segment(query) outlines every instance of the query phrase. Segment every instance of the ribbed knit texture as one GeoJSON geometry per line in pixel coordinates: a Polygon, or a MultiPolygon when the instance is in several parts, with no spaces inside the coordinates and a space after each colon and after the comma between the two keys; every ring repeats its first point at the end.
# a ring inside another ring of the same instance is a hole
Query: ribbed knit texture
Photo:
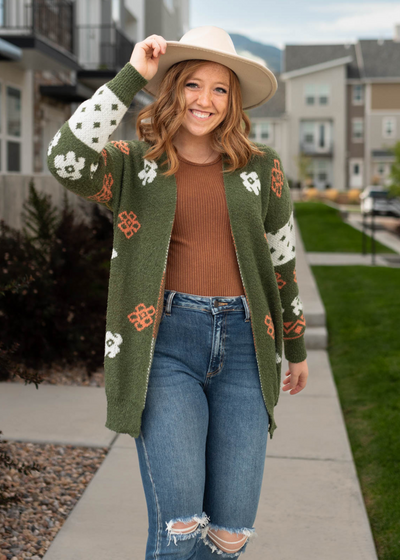
{"type": "MultiPolygon", "coordinates": [[[[108,207],[113,213],[113,249],[111,255],[106,327],[104,365],[107,412],[106,427],[113,431],[139,437],[155,345],[163,307],[167,259],[177,203],[177,181],[175,175],[165,177],[167,157],[165,151],[157,161],[143,158],[151,145],[142,141],[108,141],[111,134],[121,121],[135,95],[148,82],[129,62],[112,80],[98,89],[91,98],[82,103],[49,143],[48,154],[48,168],[61,184],[78,195],[108,207]]],[[[232,238],[245,295],[248,303],[262,394],[270,418],[269,431],[271,439],[275,430],[274,409],[280,395],[282,351],[290,362],[302,362],[307,356],[304,340],[305,322],[295,271],[295,234],[291,196],[280,158],[275,149],[256,142],[263,155],[252,156],[246,167],[227,173],[228,162],[222,159],[223,179],[232,238]]],[[[204,241],[209,236],[204,231],[204,241]]]]}
{"type": "Polygon", "coordinates": [[[232,296],[245,295],[241,279],[231,233],[222,172],[222,159],[220,155],[209,163],[202,164],[191,162],[179,154],[180,166],[176,174],[177,190],[177,204],[167,263],[165,289],[203,296],[232,296]]]}

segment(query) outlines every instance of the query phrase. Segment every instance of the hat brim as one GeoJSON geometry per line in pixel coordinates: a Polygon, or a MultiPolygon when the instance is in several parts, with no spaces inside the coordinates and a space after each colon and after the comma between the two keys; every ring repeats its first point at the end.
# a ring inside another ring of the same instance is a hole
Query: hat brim
{"type": "Polygon", "coordinates": [[[235,72],[239,80],[242,93],[242,102],[243,109],[250,109],[261,105],[273,97],[278,87],[277,81],[274,75],[268,68],[257,62],[245,57],[221,51],[184,44],[176,41],[167,41],[167,46],[166,53],[160,56],[157,73],[142,89],[154,97],[158,96],[159,87],[168,69],[175,63],[190,59],[205,60],[219,63],[226,66],[235,72]]]}

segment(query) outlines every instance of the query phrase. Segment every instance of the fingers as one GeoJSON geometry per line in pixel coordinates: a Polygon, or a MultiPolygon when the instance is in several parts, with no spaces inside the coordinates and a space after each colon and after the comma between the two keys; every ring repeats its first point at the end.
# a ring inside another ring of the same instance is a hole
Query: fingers
{"type": "Polygon", "coordinates": [[[161,36],[157,35],[153,35],[149,37],[144,41],[147,46],[151,49],[153,50],[152,55],[154,58],[158,57],[160,53],[165,54],[167,46],[165,39],[161,36]]]}
{"type": "Polygon", "coordinates": [[[290,395],[296,394],[301,391],[305,387],[307,382],[308,372],[306,371],[292,372],[291,373],[289,369],[286,373],[286,377],[283,381],[283,385],[282,390],[285,391],[289,391],[290,395]]]}

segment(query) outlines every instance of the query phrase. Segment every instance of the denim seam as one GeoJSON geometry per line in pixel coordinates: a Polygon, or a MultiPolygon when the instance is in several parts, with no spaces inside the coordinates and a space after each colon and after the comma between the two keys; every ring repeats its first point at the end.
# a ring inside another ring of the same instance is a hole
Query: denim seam
{"type": "Polygon", "coordinates": [[[146,463],[150,480],[152,485],[154,497],[155,498],[157,514],[157,541],[156,548],[154,552],[154,559],[159,558],[159,553],[161,541],[161,529],[162,531],[161,522],[161,514],[155,486],[151,471],[150,464],[146,447],[144,439],[142,433],[140,435],[144,451],[146,463]]]}

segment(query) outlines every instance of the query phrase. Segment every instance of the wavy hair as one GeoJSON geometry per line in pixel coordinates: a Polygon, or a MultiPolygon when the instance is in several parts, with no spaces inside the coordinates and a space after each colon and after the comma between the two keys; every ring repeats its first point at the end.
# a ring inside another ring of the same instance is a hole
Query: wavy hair
{"type": "MultiPolygon", "coordinates": [[[[152,145],[143,157],[147,159],[158,160],[165,150],[168,159],[162,164],[170,164],[169,169],[163,174],[169,176],[177,172],[179,165],[176,149],[172,141],[179,129],[184,119],[186,110],[186,102],[184,87],[189,77],[200,67],[210,62],[203,60],[187,60],[176,63],[169,68],[160,85],[158,98],[152,103],[144,108],[137,114],[136,131],[138,138],[152,145]]],[[[251,126],[250,120],[242,107],[242,95],[238,77],[229,67],[230,85],[228,95],[228,108],[226,118],[212,131],[211,142],[212,149],[222,154],[226,161],[231,166],[225,171],[229,172],[245,166],[253,155],[264,155],[248,137],[251,126]]]]}

